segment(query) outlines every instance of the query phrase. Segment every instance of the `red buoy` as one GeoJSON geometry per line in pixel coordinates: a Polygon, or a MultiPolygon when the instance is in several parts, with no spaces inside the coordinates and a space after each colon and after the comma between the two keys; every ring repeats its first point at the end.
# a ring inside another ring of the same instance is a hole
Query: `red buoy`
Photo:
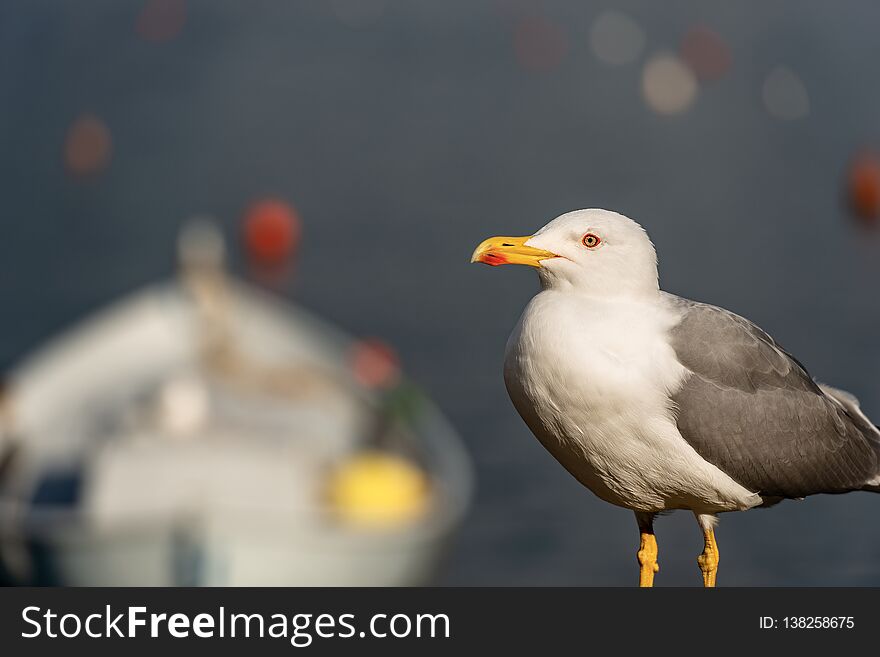
{"type": "Polygon", "coordinates": [[[243,222],[243,236],[248,256],[254,263],[265,266],[278,266],[291,258],[298,245],[301,232],[301,223],[298,213],[291,205],[280,200],[271,198],[258,201],[249,207],[245,214],[243,222]]]}
{"type": "Polygon", "coordinates": [[[863,152],[854,159],[849,169],[847,180],[847,191],[850,208],[858,217],[867,223],[876,223],[880,218],[880,156],[875,152],[863,152]]]}

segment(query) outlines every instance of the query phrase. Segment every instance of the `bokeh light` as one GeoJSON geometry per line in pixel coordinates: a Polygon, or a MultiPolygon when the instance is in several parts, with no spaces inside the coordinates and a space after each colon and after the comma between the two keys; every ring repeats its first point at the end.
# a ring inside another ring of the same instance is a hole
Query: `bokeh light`
{"type": "Polygon", "coordinates": [[[245,212],[243,223],[243,233],[246,252],[251,261],[262,266],[277,266],[283,264],[293,256],[299,244],[301,233],[301,221],[299,215],[293,206],[279,199],[267,198],[253,203],[245,212]]]}
{"type": "Polygon", "coordinates": [[[112,149],[112,140],[110,132],[105,123],[95,115],[85,114],[74,120],[68,131],[64,146],[64,163],[69,172],[78,176],[84,176],[98,173],[106,167],[111,159],[112,149]]]}
{"type": "Polygon", "coordinates": [[[644,48],[646,39],[644,30],[630,17],[620,12],[610,10],[601,13],[593,22],[590,28],[589,37],[590,46],[596,57],[607,64],[616,66],[633,62],[639,57],[644,48]]]}
{"type": "Polygon", "coordinates": [[[362,385],[369,388],[391,388],[400,380],[400,366],[399,359],[395,351],[387,343],[375,338],[367,338],[356,343],[351,351],[350,360],[350,367],[355,379],[362,385]]]}
{"type": "Polygon", "coordinates": [[[762,96],[765,107],[770,114],[776,118],[784,120],[792,120],[802,118],[809,114],[810,106],[807,90],[802,80],[791,70],[783,66],[779,66],[771,71],[765,79],[762,90],[762,96]]]}
{"type": "Polygon", "coordinates": [[[695,100],[698,88],[696,79],[693,72],[678,57],[671,53],[659,53],[648,60],[643,70],[642,83],[642,90],[645,100],[651,109],[660,114],[671,115],[683,112],[689,108],[695,100]]]}
{"type": "Polygon", "coordinates": [[[688,30],[682,40],[679,53],[681,58],[691,69],[699,80],[707,81],[719,79],[727,73],[731,65],[731,58],[730,49],[720,35],[709,27],[702,25],[697,25],[688,30]]]}
{"type": "Polygon", "coordinates": [[[514,31],[514,45],[517,59],[522,68],[530,72],[543,73],[549,72],[557,68],[565,58],[569,48],[569,41],[565,29],[560,25],[542,17],[534,17],[522,18],[516,25],[514,31]]]}
{"type": "Polygon", "coordinates": [[[187,13],[186,0],[147,0],[136,21],[135,30],[138,36],[146,41],[155,42],[161,42],[170,40],[178,36],[186,23],[187,13]]]}

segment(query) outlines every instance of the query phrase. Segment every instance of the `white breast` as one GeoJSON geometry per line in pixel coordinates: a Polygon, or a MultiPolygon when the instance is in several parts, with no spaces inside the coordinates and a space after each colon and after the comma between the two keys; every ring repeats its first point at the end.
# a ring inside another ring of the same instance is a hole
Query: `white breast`
{"type": "Polygon", "coordinates": [[[505,359],[505,383],[515,407],[539,440],[570,473],[602,499],[632,509],[646,511],[683,508],[704,512],[750,508],[761,500],[701,457],[678,433],[669,399],[685,374],[666,338],[667,330],[678,318],[658,297],[643,301],[613,301],[582,297],[573,293],[545,290],[532,300],[510,338],[505,359]]]}

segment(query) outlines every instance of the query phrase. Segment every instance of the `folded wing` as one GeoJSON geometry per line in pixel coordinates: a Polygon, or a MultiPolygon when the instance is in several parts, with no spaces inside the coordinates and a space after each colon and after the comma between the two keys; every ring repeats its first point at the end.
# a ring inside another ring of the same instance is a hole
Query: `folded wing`
{"type": "Polygon", "coordinates": [[[880,478],[880,431],[862,415],[852,395],[819,386],[798,361],[783,350],[769,335],[744,318],[723,309],[670,296],[670,300],[681,313],[681,321],[671,331],[671,342],[679,360],[688,371],[681,388],[673,395],[680,434],[704,458],[745,487],[767,498],[796,498],[818,493],[840,493],[875,486],[880,478]]]}

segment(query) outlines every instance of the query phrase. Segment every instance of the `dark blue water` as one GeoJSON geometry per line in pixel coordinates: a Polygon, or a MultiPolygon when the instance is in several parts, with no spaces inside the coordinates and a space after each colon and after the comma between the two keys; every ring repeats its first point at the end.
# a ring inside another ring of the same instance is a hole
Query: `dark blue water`
{"type": "MultiPolygon", "coordinates": [[[[142,2],[7,0],[0,8],[0,360],[8,364],[70,322],[132,288],[173,272],[173,243],[180,224],[193,214],[212,213],[234,234],[242,210],[255,196],[276,195],[294,202],[304,221],[304,247],[290,296],[358,335],[379,335],[397,346],[410,374],[431,392],[463,435],[477,464],[478,498],[441,581],[451,584],[633,584],[637,531],[630,513],[601,503],[568,476],[531,436],[508,402],[500,374],[504,340],[537,283],[531,271],[469,266],[474,245],[490,234],[526,234],[565,210],[599,206],[621,211],[645,224],[657,245],[665,289],[732,309],[755,320],[802,360],[817,378],[853,391],[876,421],[880,416],[880,239],[856,228],[840,204],[840,178],[852,151],[880,135],[880,42],[876,37],[880,6],[871,2],[675,3],[629,2],[628,11],[647,31],[647,53],[676,47],[684,31],[696,21],[711,25],[730,45],[733,65],[726,77],[703,86],[693,108],[678,117],[657,116],[640,99],[641,63],[610,69],[591,54],[586,34],[604,3],[389,0],[379,18],[359,28],[338,20],[330,2],[188,2],[187,21],[176,39],[147,43],[133,32],[142,2]],[[558,67],[544,74],[522,69],[515,56],[511,32],[517,17],[537,12],[563,27],[570,46],[558,67]],[[112,160],[102,173],[82,180],[65,172],[61,150],[71,122],[85,111],[101,117],[113,137],[112,160]],[[760,88],[768,71],[781,64],[797,72],[809,93],[810,114],[797,122],[773,119],[763,108],[760,88]]],[[[784,503],[774,509],[725,516],[717,533],[722,557],[720,585],[880,585],[880,495],[854,494],[784,503]]],[[[694,558],[703,546],[691,516],[680,512],[658,521],[662,585],[695,585],[700,581],[694,558]]]]}

